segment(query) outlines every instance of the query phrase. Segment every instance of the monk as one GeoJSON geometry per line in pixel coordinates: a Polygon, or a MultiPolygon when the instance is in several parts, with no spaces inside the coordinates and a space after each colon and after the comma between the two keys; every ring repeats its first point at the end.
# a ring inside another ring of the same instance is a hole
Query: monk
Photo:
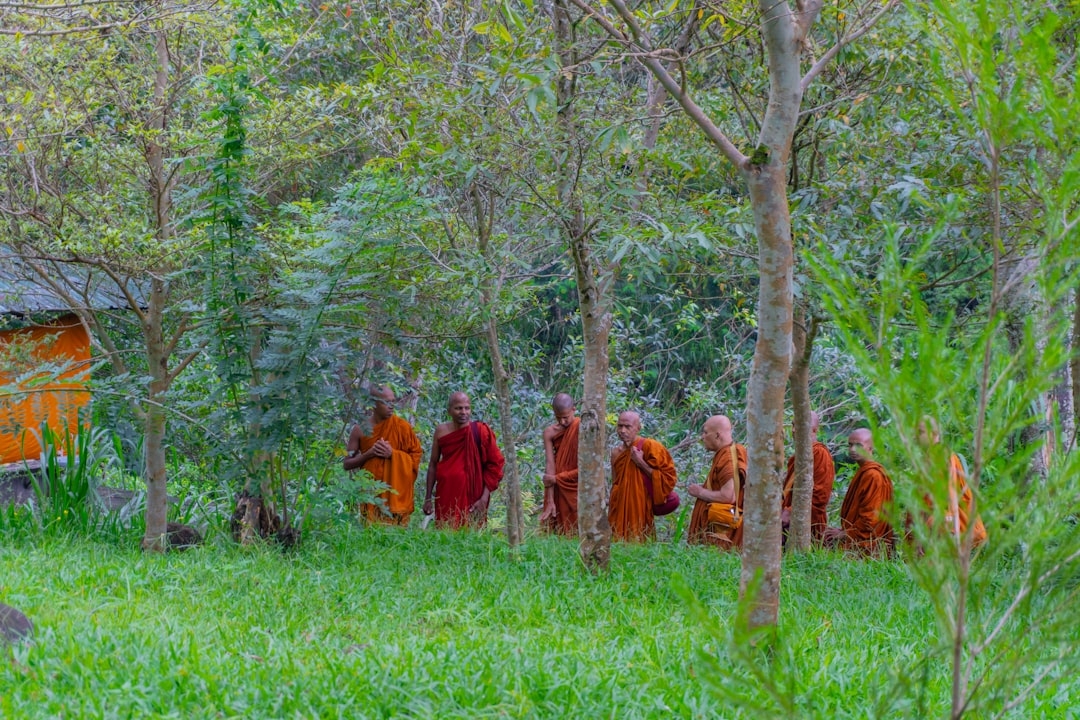
{"type": "Polygon", "coordinates": [[[693,483],[689,486],[688,493],[696,499],[691,518],[687,541],[692,544],[710,544],[725,550],[737,548],[741,543],[741,520],[743,493],[747,469],[747,451],[745,447],[734,442],[732,424],[725,415],[714,415],[706,420],[702,429],[701,444],[707,451],[714,452],[711,468],[704,484],[693,483]]]}
{"type": "Polygon", "coordinates": [[[854,551],[864,555],[889,555],[895,545],[893,530],[885,516],[893,499],[893,485],[881,465],[872,460],[873,448],[872,434],[869,429],[859,428],[849,435],[849,450],[859,467],[845,495],[841,510],[841,528],[825,528],[821,537],[824,545],[847,551],[854,551]]]}
{"type": "Polygon", "coordinates": [[[413,427],[406,421],[395,414],[395,395],[389,387],[378,385],[370,390],[371,405],[369,423],[359,423],[352,428],[347,445],[347,455],[342,464],[348,472],[361,468],[371,472],[375,479],[388,485],[389,489],[379,495],[385,505],[366,503],[360,507],[361,516],[370,522],[380,522],[406,527],[415,508],[414,493],[422,449],[413,427]]]}
{"type": "Polygon", "coordinates": [[[550,532],[555,532],[568,536],[575,536],[577,532],[578,463],[578,435],[580,423],[572,397],[564,392],[554,396],[551,406],[556,421],[543,430],[543,438],[545,453],[545,471],[542,477],[544,488],[544,509],[540,519],[541,527],[550,532]]]}
{"type": "Polygon", "coordinates": [[[448,405],[450,420],[437,426],[434,435],[426,480],[426,492],[422,510],[428,515],[434,512],[436,525],[443,528],[459,528],[467,525],[481,527],[486,524],[490,495],[498,486],[503,476],[504,458],[492,430],[483,422],[471,420],[471,405],[469,397],[463,392],[454,392],[450,397],[448,405]]]}
{"type": "Polygon", "coordinates": [[[609,520],[614,538],[620,540],[641,541],[655,536],[654,505],[662,505],[674,489],[677,479],[676,469],[669,451],[658,441],[639,437],[641,427],[640,416],[635,412],[624,412],[619,415],[616,431],[621,444],[611,452],[612,485],[609,503],[609,520]]]}
{"type": "MultiPolygon", "coordinates": [[[[972,536],[972,547],[976,548],[986,542],[988,535],[981,518],[976,514],[972,524],[974,497],[971,489],[967,482],[964,467],[957,454],[947,451],[949,455],[948,466],[949,479],[948,492],[948,509],[944,517],[946,529],[959,544],[970,525],[972,536]]],[[[919,443],[931,452],[941,444],[941,436],[938,423],[933,417],[925,416],[919,423],[918,431],[919,443]]],[[[927,524],[932,527],[935,523],[934,512],[934,501],[931,495],[927,494],[924,499],[928,509],[927,524]]]]}
{"type": "MultiPolygon", "coordinates": [[[[819,431],[819,415],[814,411],[810,412],[810,434],[814,439],[812,449],[813,463],[813,488],[811,504],[810,531],[812,540],[820,543],[823,532],[827,527],[827,507],[830,501],[835,477],[835,470],[833,458],[827,446],[816,439],[819,431]]],[[[782,522],[785,534],[790,523],[795,473],[795,455],[789,456],[782,503],[782,522]]]]}

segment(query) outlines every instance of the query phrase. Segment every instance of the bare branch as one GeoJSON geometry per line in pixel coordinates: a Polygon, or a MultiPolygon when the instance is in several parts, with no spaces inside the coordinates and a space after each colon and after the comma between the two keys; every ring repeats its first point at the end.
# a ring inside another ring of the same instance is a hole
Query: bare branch
{"type": "MultiPolygon", "coordinates": [[[[899,0],[889,0],[861,26],[845,36],[825,53],[808,71],[804,76],[801,82],[801,88],[804,93],[813,81],[835,57],[843,48],[860,38],[872,29],[882,17],[893,10],[899,4],[899,0]]],[[[806,18],[805,14],[800,20],[806,18]]]]}

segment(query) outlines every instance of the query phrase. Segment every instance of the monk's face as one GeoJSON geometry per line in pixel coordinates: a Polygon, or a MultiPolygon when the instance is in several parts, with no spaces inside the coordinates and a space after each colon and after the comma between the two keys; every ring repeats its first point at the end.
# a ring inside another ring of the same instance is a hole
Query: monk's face
{"type": "Polygon", "coordinates": [[[379,389],[373,390],[371,394],[372,412],[373,419],[377,423],[383,422],[394,414],[394,407],[396,399],[392,390],[388,388],[379,389]]]}
{"type": "Polygon", "coordinates": [[[635,441],[640,431],[640,419],[636,413],[631,412],[621,413],[618,419],[616,430],[617,435],[624,446],[631,446],[635,441]]]}
{"type": "Polygon", "coordinates": [[[572,422],[575,416],[575,408],[572,406],[566,409],[554,409],[554,415],[556,424],[566,429],[572,422]]]}
{"type": "Polygon", "coordinates": [[[730,423],[720,416],[713,416],[706,421],[703,427],[701,442],[704,448],[711,452],[715,452],[731,444],[732,440],[732,429],[730,423]]]}
{"type": "Polygon", "coordinates": [[[861,464],[872,458],[872,438],[868,432],[864,431],[855,431],[849,437],[849,452],[858,464],[861,464]]]}
{"type": "Polygon", "coordinates": [[[925,448],[931,447],[939,441],[939,437],[930,423],[926,420],[921,420],[917,427],[917,439],[920,445],[925,448]]]}
{"type": "Polygon", "coordinates": [[[471,419],[471,404],[468,396],[462,393],[455,393],[451,398],[448,408],[449,414],[452,420],[458,427],[462,427],[468,424],[471,419]]]}

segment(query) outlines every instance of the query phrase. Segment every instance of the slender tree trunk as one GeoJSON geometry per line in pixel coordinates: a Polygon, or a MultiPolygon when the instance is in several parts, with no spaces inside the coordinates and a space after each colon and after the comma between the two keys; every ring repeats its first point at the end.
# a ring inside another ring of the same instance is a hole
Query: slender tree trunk
{"type": "Polygon", "coordinates": [[[167,477],[164,442],[166,419],[162,404],[169,384],[164,338],[162,330],[162,314],[165,302],[165,282],[160,278],[154,277],[151,281],[144,331],[151,380],[148,391],[148,398],[144,422],[144,463],[147,488],[145,519],[145,534],[142,545],[144,550],[160,552],[167,549],[166,535],[167,513],[167,477]]]}
{"type": "Polygon", "coordinates": [[[744,538],[739,594],[751,604],[749,619],[750,627],[773,626],[778,619],[781,555],[781,525],[779,513],[785,466],[783,439],[783,420],[785,393],[790,368],[792,335],[792,249],[784,164],[777,157],[771,165],[753,166],[747,173],[759,247],[758,335],[747,392],[748,471],[745,491],[744,538]],[[757,593],[751,598],[746,595],[752,583],[757,583],[757,593]]]}
{"type": "Polygon", "coordinates": [[[806,2],[805,14],[793,14],[789,3],[759,0],[762,32],[767,50],[770,87],[769,100],[757,147],[742,170],[749,189],[759,253],[758,335],[747,392],[748,473],[745,496],[744,531],[740,596],[751,605],[748,620],[750,627],[776,626],[778,618],[780,588],[781,534],[780,504],[785,467],[783,440],[783,412],[792,351],[793,250],[786,178],[792,142],[802,98],[800,61],[803,40],[821,5],[806,2]],[[753,582],[758,589],[753,597],[746,595],[753,582]]]}
{"type": "Polygon", "coordinates": [[[609,567],[611,535],[607,514],[606,455],[606,386],[608,370],[609,335],[612,320],[606,291],[610,270],[599,265],[591,249],[591,227],[586,225],[584,208],[577,188],[578,121],[575,109],[577,53],[575,48],[574,27],[566,0],[554,0],[551,7],[556,52],[563,69],[556,81],[558,129],[567,147],[559,174],[559,197],[563,220],[563,231],[575,265],[584,345],[584,377],[579,432],[579,483],[578,490],[580,554],[585,565],[593,573],[609,567]]]}
{"type": "Polygon", "coordinates": [[[492,276],[497,261],[491,242],[496,200],[493,193],[485,194],[479,186],[473,185],[470,189],[478,247],[488,266],[481,296],[483,304],[489,313],[485,328],[496,393],[500,409],[500,423],[506,460],[505,477],[503,485],[507,508],[507,539],[511,548],[519,547],[523,539],[523,507],[519,472],[517,462],[516,438],[513,426],[512,394],[509,378],[500,349],[497,316],[493,306],[497,299],[497,292],[502,285],[501,277],[497,282],[492,276]]]}
{"type": "MultiPolygon", "coordinates": [[[[151,284],[143,326],[150,380],[145,418],[144,461],[147,489],[145,520],[147,529],[142,543],[144,550],[161,552],[167,549],[166,529],[167,509],[167,476],[164,442],[166,420],[163,405],[171,380],[168,366],[169,354],[164,335],[164,310],[168,300],[167,282],[158,272],[151,275],[151,284]]],[[[149,122],[151,134],[145,151],[150,173],[150,188],[158,240],[164,245],[172,238],[172,185],[165,164],[164,135],[167,125],[166,113],[170,60],[165,32],[157,31],[155,44],[157,63],[154,80],[155,113],[149,122]]]]}
{"type": "Polygon", "coordinates": [[[1071,346],[1070,373],[1072,405],[1072,435],[1068,446],[1070,450],[1077,448],[1077,435],[1080,430],[1080,422],[1076,418],[1076,414],[1080,412],[1080,287],[1078,287],[1074,294],[1073,320],[1071,338],[1071,346]]]}
{"type": "Polygon", "coordinates": [[[811,317],[808,327],[804,308],[800,306],[794,310],[793,341],[794,359],[789,380],[794,419],[793,424],[795,466],[791,513],[787,544],[789,551],[806,552],[811,546],[811,512],[814,474],[813,461],[813,438],[810,425],[809,368],[816,325],[811,317]]]}
{"type": "MultiPolygon", "coordinates": [[[[512,400],[509,377],[504,365],[499,345],[499,339],[496,319],[492,316],[487,320],[486,327],[487,340],[492,362],[495,388],[500,408],[500,422],[506,461],[506,473],[504,481],[507,509],[507,540],[512,549],[521,544],[523,537],[523,513],[520,481],[517,462],[516,440],[513,427],[512,400]]],[[[485,297],[485,304],[489,306],[492,299],[485,297]]]]}

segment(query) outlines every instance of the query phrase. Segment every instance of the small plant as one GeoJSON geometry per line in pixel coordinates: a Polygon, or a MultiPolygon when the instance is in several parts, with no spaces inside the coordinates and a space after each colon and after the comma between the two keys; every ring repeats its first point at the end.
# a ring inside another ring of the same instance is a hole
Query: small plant
{"type": "Polygon", "coordinates": [[[30,473],[34,489],[39,525],[44,531],[61,533],[72,531],[86,535],[97,529],[101,520],[96,492],[98,480],[109,459],[99,449],[108,446],[107,432],[99,428],[80,427],[77,432],[71,432],[66,424],[59,433],[43,423],[40,429],[42,456],[40,471],[30,473]]]}

